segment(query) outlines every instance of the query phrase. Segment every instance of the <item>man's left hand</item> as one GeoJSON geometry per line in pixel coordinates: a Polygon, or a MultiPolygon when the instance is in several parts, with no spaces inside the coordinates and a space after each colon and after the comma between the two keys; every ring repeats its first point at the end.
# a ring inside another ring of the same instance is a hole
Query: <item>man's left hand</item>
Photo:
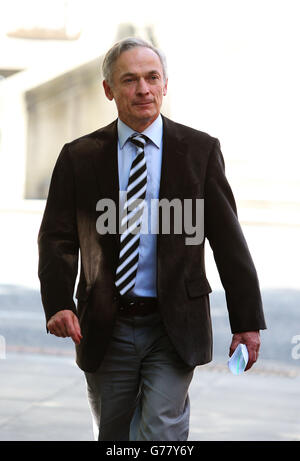
{"type": "Polygon", "coordinates": [[[249,370],[252,366],[257,360],[260,346],[260,335],[259,331],[248,331],[250,332],[236,333],[234,334],[232,340],[230,348],[229,356],[231,356],[236,348],[240,343],[245,344],[247,348],[249,357],[247,367],[246,365],[245,371],[249,370]]]}

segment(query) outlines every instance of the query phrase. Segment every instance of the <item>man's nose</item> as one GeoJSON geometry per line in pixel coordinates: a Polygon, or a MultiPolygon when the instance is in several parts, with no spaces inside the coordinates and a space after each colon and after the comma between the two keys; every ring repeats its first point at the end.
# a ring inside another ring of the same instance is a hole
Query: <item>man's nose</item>
{"type": "Polygon", "coordinates": [[[147,83],[145,79],[142,78],[138,80],[138,82],[136,90],[138,94],[145,94],[149,93],[148,83],[147,83]]]}

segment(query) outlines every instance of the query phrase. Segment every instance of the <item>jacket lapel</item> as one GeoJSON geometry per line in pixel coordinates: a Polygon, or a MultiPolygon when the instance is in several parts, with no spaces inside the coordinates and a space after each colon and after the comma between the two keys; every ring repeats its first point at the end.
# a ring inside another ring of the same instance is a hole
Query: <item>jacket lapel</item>
{"type": "Polygon", "coordinates": [[[119,182],[118,175],[118,161],[117,138],[117,121],[115,121],[103,129],[99,130],[99,134],[97,139],[99,147],[94,153],[93,159],[99,194],[99,198],[110,198],[114,200],[117,205],[118,201],[119,182]]]}
{"type": "Polygon", "coordinates": [[[161,173],[160,190],[159,199],[165,198],[169,199],[178,197],[181,197],[184,189],[184,184],[186,173],[186,146],[176,129],[175,123],[163,116],[163,149],[161,173]]]}
{"type": "MultiPolygon", "coordinates": [[[[186,156],[186,146],[178,131],[176,124],[163,116],[163,149],[159,201],[166,199],[170,201],[174,199],[180,199],[184,197],[185,185],[187,173],[186,156]]],[[[182,240],[162,233],[162,214],[160,209],[159,216],[159,231],[157,237],[157,295],[159,300],[163,305],[164,296],[167,292],[167,282],[168,278],[167,274],[175,268],[172,265],[172,255],[182,253],[184,244],[182,240]]]]}
{"type": "MultiPolygon", "coordinates": [[[[105,237],[110,239],[112,237],[116,245],[115,249],[116,251],[119,244],[118,228],[119,214],[119,181],[118,168],[117,125],[117,119],[114,122],[98,131],[97,142],[98,146],[93,155],[94,171],[96,176],[98,197],[97,198],[97,202],[101,199],[111,199],[115,205],[115,209],[116,213],[115,217],[116,221],[116,234],[110,236],[106,234],[105,237]]],[[[113,257],[116,258],[117,252],[113,257]]]]}

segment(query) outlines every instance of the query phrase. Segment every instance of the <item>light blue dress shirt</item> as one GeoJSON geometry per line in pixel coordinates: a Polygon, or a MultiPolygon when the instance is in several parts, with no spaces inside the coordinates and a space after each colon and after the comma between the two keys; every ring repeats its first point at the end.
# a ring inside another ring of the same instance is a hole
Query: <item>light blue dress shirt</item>
{"type": "MultiPolygon", "coordinates": [[[[162,158],[162,145],[163,127],[161,114],[159,115],[153,123],[141,133],[145,135],[151,140],[146,145],[144,149],[147,168],[146,208],[144,209],[142,229],[140,234],[139,255],[138,267],[135,286],[127,293],[137,296],[157,297],[157,291],[156,280],[157,276],[156,270],[157,254],[157,233],[150,230],[157,229],[157,212],[152,208],[153,212],[151,217],[151,199],[159,199],[159,194],[162,158]]],[[[136,147],[127,139],[136,132],[118,118],[118,169],[121,200],[121,207],[123,202],[122,197],[127,188],[130,170],[132,162],[137,153],[136,147]]]]}

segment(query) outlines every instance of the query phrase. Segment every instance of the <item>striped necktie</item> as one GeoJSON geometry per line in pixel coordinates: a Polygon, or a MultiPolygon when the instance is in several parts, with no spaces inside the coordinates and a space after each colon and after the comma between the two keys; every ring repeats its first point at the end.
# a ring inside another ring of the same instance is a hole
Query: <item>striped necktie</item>
{"type": "Polygon", "coordinates": [[[126,199],[123,208],[120,233],[120,250],[115,283],[121,295],[123,295],[134,287],[136,279],[136,275],[138,266],[140,233],[146,193],[147,175],[146,161],[144,151],[144,147],[148,139],[145,135],[136,134],[128,139],[137,147],[137,154],[132,163],[129,176],[126,199]]]}

